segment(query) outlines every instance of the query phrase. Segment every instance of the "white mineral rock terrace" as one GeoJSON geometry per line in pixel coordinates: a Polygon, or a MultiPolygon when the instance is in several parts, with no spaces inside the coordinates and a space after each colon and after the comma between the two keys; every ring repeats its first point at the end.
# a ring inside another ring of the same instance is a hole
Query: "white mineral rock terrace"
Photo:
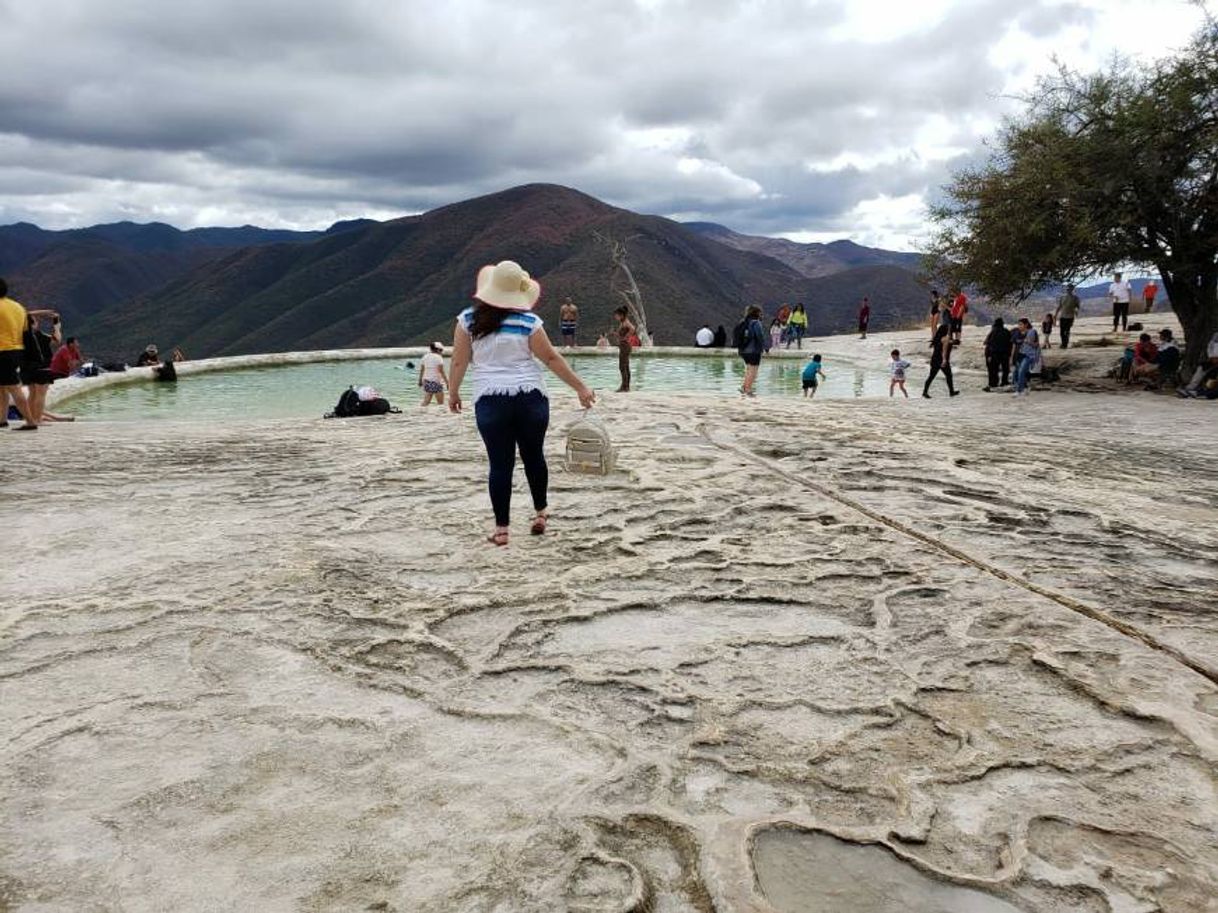
{"type": "MultiPolygon", "coordinates": [[[[983,394],[975,374],[957,399],[845,401],[609,394],[600,406],[620,451],[619,472],[605,479],[562,471],[562,430],[577,415],[573,395],[554,389],[551,533],[533,539],[520,472],[512,545],[486,545],[485,461],[472,416],[408,410],[388,418],[264,423],[74,423],[0,437],[6,468],[0,502],[7,543],[0,606],[0,911],[261,911],[800,913],[807,911],[1205,913],[1218,906],[1218,407],[1149,393],[1046,390],[1025,399],[983,394]]],[[[879,357],[904,336],[822,342],[826,351],[879,357]]],[[[1120,350],[1077,350],[1090,370],[1120,350]]]]}

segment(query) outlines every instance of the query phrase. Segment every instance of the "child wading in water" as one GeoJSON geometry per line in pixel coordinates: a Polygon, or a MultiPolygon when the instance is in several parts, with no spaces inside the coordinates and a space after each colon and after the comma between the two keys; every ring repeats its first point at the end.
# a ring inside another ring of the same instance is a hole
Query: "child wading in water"
{"type": "Polygon", "coordinates": [[[820,379],[827,379],[822,369],[822,358],[821,354],[815,354],[812,359],[804,368],[802,374],[802,383],[803,393],[806,398],[815,396],[820,379]]]}
{"type": "Polygon", "coordinates": [[[437,405],[443,406],[445,389],[447,381],[443,365],[443,344],[439,342],[433,342],[428,353],[424,355],[421,361],[419,380],[419,386],[425,391],[421,407],[427,407],[434,398],[437,405]]]}
{"type": "Polygon", "coordinates": [[[895,389],[899,387],[906,399],[908,394],[905,386],[906,376],[906,371],[912,364],[900,358],[900,350],[894,349],[891,354],[890,370],[891,374],[890,389],[890,398],[894,395],[895,389]]]}

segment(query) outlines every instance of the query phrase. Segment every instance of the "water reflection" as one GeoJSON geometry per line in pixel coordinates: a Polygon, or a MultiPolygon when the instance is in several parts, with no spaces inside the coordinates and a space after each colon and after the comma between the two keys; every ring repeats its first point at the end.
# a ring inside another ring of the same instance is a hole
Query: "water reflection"
{"type": "MultiPolygon", "coordinates": [[[[63,409],[87,419],[126,420],[162,419],[219,421],[242,418],[317,417],[333,409],[341,393],[349,386],[367,384],[378,388],[396,407],[414,408],[421,400],[416,371],[392,360],[382,359],[250,369],[187,377],[174,384],[140,383],[102,389],[67,402],[63,409]]],[[[632,360],[633,389],[640,392],[689,392],[736,395],[744,374],[744,363],[732,353],[723,357],[637,357],[632,360]]],[[[826,364],[827,381],[821,384],[817,399],[874,396],[886,393],[886,376],[842,361],[826,364]]],[[[756,392],[762,397],[800,395],[803,359],[765,359],[762,364],[756,392]]],[[[576,356],[570,358],[573,367],[591,387],[601,393],[615,391],[619,383],[616,357],[576,356]]],[[[556,393],[563,384],[549,375],[546,382],[556,393]]],[[[468,404],[470,380],[463,389],[468,404]]]]}

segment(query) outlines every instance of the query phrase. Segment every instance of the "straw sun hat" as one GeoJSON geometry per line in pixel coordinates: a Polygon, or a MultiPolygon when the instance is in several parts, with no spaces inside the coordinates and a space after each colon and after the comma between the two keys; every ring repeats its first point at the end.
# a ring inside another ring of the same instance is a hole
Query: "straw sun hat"
{"type": "Polygon", "coordinates": [[[514,261],[504,260],[497,264],[484,266],[479,270],[474,297],[483,302],[494,307],[511,310],[530,310],[538,300],[541,289],[539,283],[534,279],[514,261]]]}

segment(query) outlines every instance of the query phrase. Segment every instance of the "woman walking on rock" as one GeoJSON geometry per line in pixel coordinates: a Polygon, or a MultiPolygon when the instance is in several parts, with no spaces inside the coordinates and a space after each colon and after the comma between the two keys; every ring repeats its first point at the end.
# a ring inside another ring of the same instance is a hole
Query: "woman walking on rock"
{"type": "Polygon", "coordinates": [[[954,388],[950,363],[950,354],[952,349],[951,332],[950,326],[941,326],[936,332],[931,344],[933,350],[930,365],[930,372],[924,385],[923,398],[930,398],[930,386],[935,377],[942,372],[948,388],[950,396],[955,397],[959,392],[954,388]]]}
{"type": "Polygon", "coordinates": [[[766,347],[766,334],[761,322],[762,313],[760,307],[750,306],[746,311],[744,319],[737,326],[734,334],[738,352],[745,365],[744,379],[740,391],[744,396],[755,397],[754,389],[761,359],[766,347]]]}
{"type": "Polygon", "coordinates": [[[542,319],[532,312],[540,295],[540,285],[514,261],[502,261],[479,270],[474,297],[477,303],[460,314],[456,324],[449,390],[449,407],[454,414],[463,411],[459,389],[468,366],[473,364],[473,398],[476,420],[490,463],[488,486],[496,526],[487,540],[498,546],[508,545],[512,481],[517,449],[522,461],[536,512],[530,530],[535,536],[545,532],[547,520],[548,469],[544,458],[544,441],[549,421],[549,401],[538,360],[546,366],[577,393],[581,406],[588,409],[595,401],[595,395],[578,377],[542,330],[542,319]]]}

